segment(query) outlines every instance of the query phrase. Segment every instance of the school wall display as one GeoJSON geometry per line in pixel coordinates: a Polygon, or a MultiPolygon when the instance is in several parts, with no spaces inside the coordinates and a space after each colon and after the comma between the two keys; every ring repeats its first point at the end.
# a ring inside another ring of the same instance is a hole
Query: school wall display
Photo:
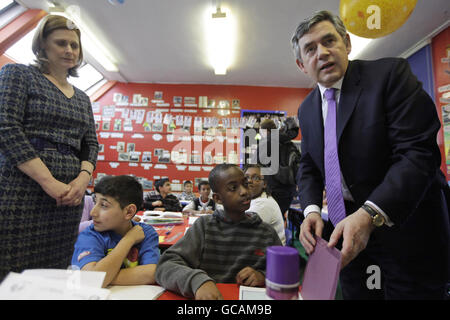
{"type": "Polygon", "coordinates": [[[298,107],[311,89],[233,86],[136,84],[118,83],[92,104],[100,148],[96,168],[91,186],[104,175],[133,174],[139,179],[145,190],[153,189],[154,181],[167,176],[171,181],[173,192],[182,191],[183,182],[187,180],[193,181],[195,191],[199,180],[206,179],[214,166],[220,163],[233,163],[240,165],[243,161],[241,154],[241,132],[254,124],[250,117],[240,117],[241,109],[285,110],[288,115],[296,116],[298,107]]]}
{"type": "Polygon", "coordinates": [[[448,181],[450,181],[450,28],[448,27],[432,39],[433,68],[435,92],[435,101],[440,119],[442,124],[442,128],[438,135],[438,142],[442,155],[442,162],[441,169],[446,175],[448,181]]]}

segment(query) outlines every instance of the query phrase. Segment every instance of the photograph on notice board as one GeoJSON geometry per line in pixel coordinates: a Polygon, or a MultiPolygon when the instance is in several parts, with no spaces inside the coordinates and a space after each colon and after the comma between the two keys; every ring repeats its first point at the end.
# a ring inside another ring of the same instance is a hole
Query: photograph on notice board
{"type": "Polygon", "coordinates": [[[118,156],[118,161],[129,161],[129,154],[127,153],[119,153],[118,156]]]}
{"type": "Polygon", "coordinates": [[[154,156],[158,157],[162,156],[163,152],[164,149],[154,149],[154,156]]]}
{"type": "Polygon", "coordinates": [[[152,180],[148,180],[144,178],[141,181],[143,188],[144,189],[152,189],[153,187],[153,182],[152,180]]]}
{"type": "Polygon", "coordinates": [[[162,155],[158,157],[158,162],[163,163],[169,163],[170,161],[170,151],[166,150],[163,150],[162,155]]]}
{"type": "Polygon", "coordinates": [[[204,155],[204,164],[213,164],[213,158],[211,154],[211,152],[205,152],[204,155]]]}
{"type": "Polygon", "coordinates": [[[184,97],[184,104],[196,104],[196,98],[194,97],[184,97]]]}
{"type": "Polygon", "coordinates": [[[216,101],[214,100],[216,99],[208,99],[207,106],[207,108],[215,108],[216,101]]]}
{"type": "Polygon", "coordinates": [[[152,153],[147,151],[145,152],[143,152],[142,158],[142,162],[152,162],[152,153]]]}
{"type": "Polygon", "coordinates": [[[182,97],[180,96],[174,96],[173,99],[173,103],[176,104],[181,104],[182,102],[182,97]]]}
{"type": "Polygon", "coordinates": [[[191,156],[191,163],[194,164],[201,164],[201,156],[200,154],[192,153],[191,156]]]}
{"type": "Polygon", "coordinates": [[[132,101],[133,101],[132,103],[136,105],[139,105],[140,104],[141,94],[133,94],[133,98],[132,101]]]}
{"type": "Polygon", "coordinates": [[[140,105],[143,106],[147,107],[148,105],[148,97],[141,97],[140,100],[140,105]]]}
{"type": "Polygon", "coordinates": [[[143,124],[144,130],[146,132],[151,132],[152,128],[150,124],[146,122],[143,124]]]}
{"type": "Polygon", "coordinates": [[[128,143],[127,146],[127,153],[132,152],[136,151],[135,150],[135,143],[128,143]]]}
{"type": "Polygon", "coordinates": [[[129,161],[134,162],[139,162],[140,157],[140,153],[138,152],[130,152],[129,155],[129,161]]]}
{"type": "Polygon", "coordinates": [[[114,122],[113,130],[116,131],[121,131],[122,127],[122,119],[115,119],[114,122]]]}
{"type": "Polygon", "coordinates": [[[155,132],[162,132],[163,130],[163,123],[153,123],[152,126],[152,131],[155,132]]]}
{"type": "Polygon", "coordinates": [[[162,100],[163,98],[163,92],[161,91],[155,91],[154,94],[154,99],[157,100],[162,100]]]}
{"type": "Polygon", "coordinates": [[[221,109],[228,108],[230,107],[230,102],[227,100],[220,100],[217,107],[221,109]]]}
{"type": "Polygon", "coordinates": [[[103,121],[102,124],[102,130],[105,131],[109,131],[110,129],[110,120],[105,120],[107,121],[103,121]]]}
{"type": "Polygon", "coordinates": [[[116,150],[120,153],[120,152],[124,152],[125,150],[125,142],[121,141],[123,142],[117,142],[116,150]]]}

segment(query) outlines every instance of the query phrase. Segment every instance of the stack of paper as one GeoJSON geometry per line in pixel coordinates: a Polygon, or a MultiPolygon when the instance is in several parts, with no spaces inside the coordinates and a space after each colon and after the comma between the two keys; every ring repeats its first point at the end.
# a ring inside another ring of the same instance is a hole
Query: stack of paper
{"type": "Polygon", "coordinates": [[[74,270],[42,269],[23,270],[22,274],[10,272],[0,285],[0,300],[107,300],[152,300],[156,299],[166,290],[162,287],[155,285],[119,286],[109,286],[107,289],[101,288],[106,273],[102,272],[74,270]]]}
{"type": "Polygon", "coordinates": [[[134,286],[111,286],[107,288],[110,290],[110,299],[115,300],[154,300],[158,298],[165,290],[165,289],[159,286],[155,285],[138,285],[134,286]]]}
{"type": "Polygon", "coordinates": [[[165,212],[159,211],[145,211],[143,214],[142,221],[145,223],[152,225],[168,225],[183,224],[184,220],[181,212],[168,212],[170,211],[165,212]]]}
{"type": "Polygon", "coordinates": [[[11,272],[8,275],[0,285],[0,299],[11,300],[107,300],[110,294],[109,290],[100,288],[106,272],[92,272],[76,270],[50,270],[35,270],[28,272],[23,272],[22,274],[11,272]]]}

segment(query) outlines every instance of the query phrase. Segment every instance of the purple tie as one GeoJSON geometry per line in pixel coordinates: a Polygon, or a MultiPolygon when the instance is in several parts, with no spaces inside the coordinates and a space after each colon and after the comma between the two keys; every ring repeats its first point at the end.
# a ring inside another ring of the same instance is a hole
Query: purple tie
{"type": "Polygon", "coordinates": [[[335,227],[346,216],[345,212],[345,208],[341,185],[340,167],[337,149],[336,124],[336,112],[335,89],[331,88],[325,90],[325,97],[328,103],[328,111],[325,126],[325,144],[324,159],[325,167],[326,189],[328,208],[328,212],[329,218],[335,227]]]}

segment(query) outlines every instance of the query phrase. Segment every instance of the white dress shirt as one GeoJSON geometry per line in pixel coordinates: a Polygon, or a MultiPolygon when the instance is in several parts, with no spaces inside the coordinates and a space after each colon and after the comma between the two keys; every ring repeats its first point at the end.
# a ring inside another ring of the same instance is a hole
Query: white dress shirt
{"type": "MultiPolygon", "coordinates": [[[[323,123],[325,127],[325,125],[328,109],[328,102],[324,95],[325,91],[327,88],[318,83],[318,86],[321,94],[322,102],[322,107],[323,123]]],[[[354,200],[349,190],[343,177],[341,171],[341,183],[343,196],[344,200],[350,201],[354,201],[354,200]]],[[[336,89],[335,93],[336,107],[338,109],[343,78],[342,78],[330,87],[336,89]]],[[[392,227],[393,223],[389,218],[377,205],[370,201],[366,201],[365,204],[369,205],[375,209],[384,216],[385,220],[385,224],[392,227]]],[[[310,212],[316,212],[320,214],[321,211],[319,205],[312,204],[307,206],[303,212],[305,219],[310,212]]]]}

